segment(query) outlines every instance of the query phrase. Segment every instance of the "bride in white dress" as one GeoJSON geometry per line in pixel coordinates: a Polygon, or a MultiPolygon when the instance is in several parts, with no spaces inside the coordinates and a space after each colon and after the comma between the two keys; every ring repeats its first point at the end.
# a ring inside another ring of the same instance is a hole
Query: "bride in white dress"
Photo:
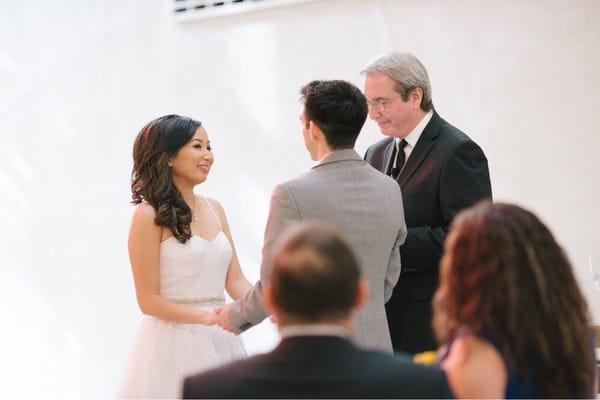
{"type": "Polygon", "coordinates": [[[223,209],[217,201],[197,196],[192,192],[196,185],[205,181],[214,160],[206,132],[197,121],[175,115],[170,115],[151,121],[141,131],[134,142],[134,165],[132,175],[132,202],[137,205],[132,218],[128,245],[138,304],[144,314],[125,371],[117,397],[122,398],[180,398],[184,377],[246,356],[240,338],[217,327],[214,309],[224,305],[224,289],[235,300],[244,295],[251,287],[241,270],[223,209]]]}

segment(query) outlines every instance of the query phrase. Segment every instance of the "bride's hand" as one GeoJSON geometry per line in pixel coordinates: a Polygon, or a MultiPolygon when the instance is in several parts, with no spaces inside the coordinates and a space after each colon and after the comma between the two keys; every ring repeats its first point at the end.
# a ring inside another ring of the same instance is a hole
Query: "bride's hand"
{"type": "Polygon", "coordinates": [[[215,325],[217,321],[217,314],[213,311],[202,311],[201,324],[208,325],[215,325]]]}

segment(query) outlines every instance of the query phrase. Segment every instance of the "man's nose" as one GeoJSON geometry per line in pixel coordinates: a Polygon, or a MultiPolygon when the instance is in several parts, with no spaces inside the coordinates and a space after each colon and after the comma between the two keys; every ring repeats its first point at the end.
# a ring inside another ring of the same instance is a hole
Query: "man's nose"
{"type": "Polygon", "coordinates": [[[368,111],[369,118],[373,120],[377,119],[381,114],[381,112],[376,110],[375,107],[373,107],[369,106],[368,111]]]}

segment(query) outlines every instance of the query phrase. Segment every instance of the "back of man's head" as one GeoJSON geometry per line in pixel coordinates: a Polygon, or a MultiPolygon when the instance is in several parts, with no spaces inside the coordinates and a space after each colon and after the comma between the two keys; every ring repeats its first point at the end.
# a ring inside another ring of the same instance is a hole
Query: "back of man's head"
{"type": "Polygon", "coordinates": [[[307,323],[342,320],[348,318],[352,310],[362,303],[360,271],[357,260],[348,244],[335,229],[324,225],[310,224],[301,224],[289,231],[274,256],[269,291],[269,301],[280,318],[283,314],[288,320],[301,321],[307,323]]]}
{"type": "Polygon", "coordinates": [[[301,99],[303,103],[306,123],[312,121],[321,129],[329,146],[332,150],[348,148],[352,148],[365,122],[368,112],[368,108],[366,99],[359,89],[351,83],[341,80],[333,80],[329,81],[313,81],[301,88],[301,99]]]}

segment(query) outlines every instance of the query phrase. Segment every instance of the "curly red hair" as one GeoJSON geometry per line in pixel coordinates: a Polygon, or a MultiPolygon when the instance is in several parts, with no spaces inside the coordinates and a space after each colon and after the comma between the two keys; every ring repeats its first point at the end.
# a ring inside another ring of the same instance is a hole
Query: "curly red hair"
{"type": "Polygon", "coordinates": [[[507,369],[515,373],[527,384],[534,367],[536,388],[546,397],[588,397],[594,390],[594,358],[588,308],[578,286],[568,259],[546,226],[532,213],[514,205],[484,202],[462,212],[455,220],[447,239],[441,265],[440,285],[434,300],[434,328],[439,341],[445,344],[458,334],[458,329],[467,329],[475,334],[488,338],[496,345],[507,361],[507,369]]]}

